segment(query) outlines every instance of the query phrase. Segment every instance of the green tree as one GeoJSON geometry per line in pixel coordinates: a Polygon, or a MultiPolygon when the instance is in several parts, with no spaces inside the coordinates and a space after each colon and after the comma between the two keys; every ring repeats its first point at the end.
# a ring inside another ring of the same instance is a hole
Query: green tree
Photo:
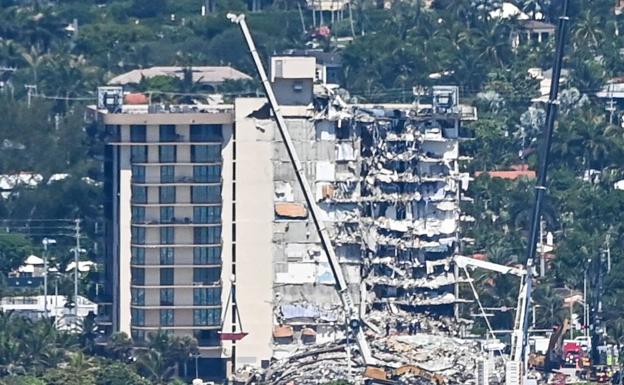
{"type": "Polygon", "coordinates": [[[18,234],[4,232],[0,232],[0,272],[6,274],[20,266],[24,261],[33,251],[33,247],[30,241],[22,235],[18,234]]]}
{"type": "Polygon", "coordinates": [[[149,381],[138,374],[129,365],[117,362],[110,362],[106,361],[99,364],[95,375],[96,381],[95,380],[96,385],[150,385],[149,381]]]}

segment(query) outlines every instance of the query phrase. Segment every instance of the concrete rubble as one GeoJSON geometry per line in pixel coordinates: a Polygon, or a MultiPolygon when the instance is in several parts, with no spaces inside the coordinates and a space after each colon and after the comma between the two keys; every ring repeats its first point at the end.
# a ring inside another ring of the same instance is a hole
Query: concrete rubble
{"type": "Polygon", "coordinates": [[[392,325],[385,330],[389,333],[371,339],[371,348],[378,363],[374,366],[365,367],[359,356],[352,340],[348,342],[344,337],[331,342],[299,348],[289,356],[272,362],[269,368],[263,369],[248,367],[241,368],[234,379],[235,383],[256,384],[274,384],[278,385],[301,384],[317,385],[337,380],[347,380],[354,383],[413,384],[475,384],[475,374],[479,362],[489,362],[491,375],[490,384],[498,383],[502,377],[503,363],[500,359],[488,360],[488,353],[482,350],[480,341],[463,339],[459,337],[469,325],[468,321],[457,321],[447,317],[434,317],[423,314],[416,317],[408,313],[399,311],[399,314],[392,315],[388,313],[378,312],[371,314],[369,321],[384,329],[382,325],[392,325]]]}

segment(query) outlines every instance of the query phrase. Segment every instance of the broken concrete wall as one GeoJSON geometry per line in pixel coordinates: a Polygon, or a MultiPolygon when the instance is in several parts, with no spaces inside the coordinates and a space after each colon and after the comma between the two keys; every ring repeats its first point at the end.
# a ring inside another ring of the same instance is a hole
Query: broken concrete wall
{"type": "MultiPolygon", "coordinates": [[[[458,242],[459,205],[458,180],[466,178],[458,173],[459,143],[457,135],[459,123],[457,114],[423,113],[406,106],[402,109],[395,108],[350,106],[332,101],[330,96],[329,101],[317,104],[323,107],[311,113],[310,117],[285,117],[296,150],[320,210],[321,219],[326,227],[356,302],[365,301],[364,309],[370,311],[399,306],[402,310],[416,314],[423,311],[448,315],[454,309],[456,279],[451,259],[458,242]]],[[[289,319],[279,309],[297,305],[311,308],[335,305],[339,324],[344,317],[339,298],[335,292],[333,276],[312,222],[282,139],[276,131],[273,144],[275,218],[273,239],[275,271],[275,324],[301,326],[294,335],[307,328],[306,341],[312,340],[312,331],[323,336],[334,335],[320,331],[322,327],[335,328],[322,318],[311,316],[304,320],[289,319]]],[[[293,349],[280,340],[280,354],[293,349]]],[[[290,344],[299,346],[307,342],[295,336],[290,344]]]]}

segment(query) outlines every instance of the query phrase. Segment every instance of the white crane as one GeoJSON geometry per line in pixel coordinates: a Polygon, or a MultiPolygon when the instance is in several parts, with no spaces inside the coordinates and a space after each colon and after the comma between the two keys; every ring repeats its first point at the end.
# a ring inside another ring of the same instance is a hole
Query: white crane
{"type": "Polygon", "coordinates": [[[239,25],[249,49],[270,105],[275,117],[277,125],[285,145],[299,184],[301,188],[320,239],[321,245],[327,256],[335,280],[336,288],[340,297],[344,310],[348,318],[351,331],[353,333],[361,355],[365,364],[370,365],[376,363],[374,359],[364,333],[360,314],[351,296],[340,264],[335,252],[324,224],[320,219],[320,212],[313,195],[302,165],[297,154],[286,124],[261,60],[243,14],[238,15],[230,13],[226,16],[230,21],[239,25]]]}

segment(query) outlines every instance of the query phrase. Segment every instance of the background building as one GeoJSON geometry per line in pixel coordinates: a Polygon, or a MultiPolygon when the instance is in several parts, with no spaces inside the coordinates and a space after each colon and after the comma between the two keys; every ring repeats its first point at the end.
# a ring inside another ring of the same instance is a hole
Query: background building
{"type": "Polygon", "coordinates": [[[160,329],[179,335],[192,335],[198,340],[200,351],[205,362],[201,365],[215,373],[224,371],[224,352],[218,333],[221,329],[223,307],[229,290],[223,286],[230,278],[233,233],[232,218],[235,207],[233,200],[233,111],[232,106],[205,107],[175,106],[161,108],[145,105],[115,105],[105,104],[96,109],[107,143],[105,165],[107,200],[105,206],[107,218],[105,229],[105,296],[98,319],[101,325],[112,331],[124,331],[140,344],[150,333],[160,329]]]}

